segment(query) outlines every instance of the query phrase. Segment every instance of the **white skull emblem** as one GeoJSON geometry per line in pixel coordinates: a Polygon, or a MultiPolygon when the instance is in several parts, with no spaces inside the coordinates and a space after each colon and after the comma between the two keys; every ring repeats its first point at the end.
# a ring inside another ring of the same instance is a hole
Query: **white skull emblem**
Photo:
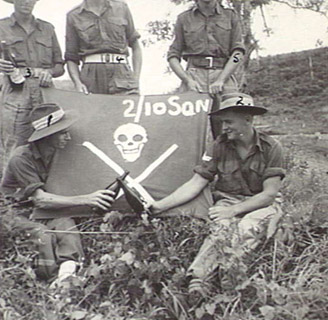
{"type": "Polygon", "coordinates": [[[128,123],[120,126],[116,130],[113,135],[114,139],[114,143],[120,152],[125,161],[132,162],[136,161],[140,156],[145,144],[148,140],[146,130],[140,125],[132,123],[128,123]]]}

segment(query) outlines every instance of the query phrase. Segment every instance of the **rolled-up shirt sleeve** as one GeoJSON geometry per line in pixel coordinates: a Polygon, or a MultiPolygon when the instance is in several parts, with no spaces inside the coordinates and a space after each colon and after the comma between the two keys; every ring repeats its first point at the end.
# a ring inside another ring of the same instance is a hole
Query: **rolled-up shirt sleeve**
{"type": "Polygon", "coordinates": [[[208,149],[208,150],[204,155],[202,159],[202,163],[194,168],[194,173],[196,173],[200,175],[205,179],[209,180],[210,183],[214,180],[215,176],[217,173],[217,157],[215,151],[214,153],[215,147],[215,140],[208,149]]]}
{"type": "Polygon", "coordinates": [[[232,26],[231,43],[230,54],[231,54],[236,50],[240,50],[244,53],[246,52],[245,47],[243,41],[242,31],[240,19],[237,13],[233,12],[232,19],[232,26]]]}
{"type": "Polygon", "coordinates": [[[178,17],[175,27],[174,32],[174,38],[173,42],[169,48],[167,55],[167,58],[168,62],[171,58],[176,57],[180,62],[181,58],[184,46],[184,39],[183,28],[182,23],[180,17],[178,17]]]}
{"type": "Polygon", "coordinates": [[[80,59],[79,52],[79,38],[71,20],[71,16],[67,15],[66,24],[66,35],[65,50],[65,54],[64,56],[66,61],[73,61],[77,63],[79,63],[80,59]]]}
{"type": "Polygon", "coordinates": [[[282,179],[284,178],[286,173],[284,167],[285,166],[284,159],[283,149],[281,145],[277,140],[276,142],[272,147],[267,158],[268,158],[267,168],[265,170],[263,176],[263,181],[268,178],[278,176],[282,179]]]}
{"type": "MultiPolygon", "coordinates": [[[[37,172],[37,168],[33,165],[34,164],[23,157],[15,157],[8,164],[10,172],[11,172],[15,179],[15,183],[16,187],[19,186],[22,190],[21,194],[23,194],[24,200],[31,196],[38,188],[44,189],[45,183],[41,181],[40,177],[37,172]]],[[[1,186],[5,188],[7,183],[10,188],[10,181],[5,180],[1,186]]]]}

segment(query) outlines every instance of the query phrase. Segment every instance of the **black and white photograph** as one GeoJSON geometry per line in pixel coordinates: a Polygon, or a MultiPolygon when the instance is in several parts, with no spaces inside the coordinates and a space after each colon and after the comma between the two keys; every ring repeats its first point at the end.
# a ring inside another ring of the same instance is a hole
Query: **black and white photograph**
{"type": "Polygon", "coordinates": [[[328,314],[328,0],[0,0],[0,320],[327,320],[328,314]]]}

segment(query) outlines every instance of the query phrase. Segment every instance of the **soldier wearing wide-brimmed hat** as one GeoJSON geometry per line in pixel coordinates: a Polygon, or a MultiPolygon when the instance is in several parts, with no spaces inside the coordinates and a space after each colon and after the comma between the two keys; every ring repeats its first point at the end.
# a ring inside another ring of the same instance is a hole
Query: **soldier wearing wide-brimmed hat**
{"type": "Polygon", "coordinates": [[[0,55],[0,70],[4,75],[3,84],[0,99],[0,134],[1,138],[0,142],[4,155],[4,163],[5,165],[11,153],[16,146],[24,144],[32,131],[29,119],[30,114],[33,108],[42,103],[42,97],[40,87],[48,87],[52,85],[52,78],[60,76],[64,73],[62,54],[55,32],[54,27],[48,22],[38,19],[33,16],[34,7],[38,0],[3,0],[13,4],[14,10],[13,14],[9,17],[0,20],[0,38],[1,42],[0,55]]]}
{"type": "MultiPolygon", "coordinates": [[[[63,213],[68,208],[86,206],[103,210],[109,210],[113,201],[113,192],[109,190],[99,190],[90,194],[75,196],[60,196],[47,192],[46,183],[56,151],[65,148],[71,139],[69,131],[70,126],[76,121],[76,115],[70,111],[66,112],[56,104],[46,103],[35,108],[31,114],[31,121],[33,132],[28,140],[28,144],[17,147],[10,158],[1,183],[0,189],[7,201],[20,204],[28,199],[39,208],[55,210],[59,213],[63,213]]],[[[43,231],[48,229],[63,230],[76,230],[75,223],[72,218],[50,218],[45,222],[38,222],[38,217],[26,217],[26,211],[24,216],[17,214],[14,220],[14,228],[32,235],[33,239],[38,241],[39,254],[36,265],[36,273],[40,278],[51,280],[58,274],[58,278],[55,283],[59,283],[74,272],[78,263],[83,260],[83,251],[79,235],[67,233],[44,233],[43,231]]]]}
{"type": "Polygon", "coordinates": [[[238,254],[255,248],[258,243],[258,232],[263,231],[264,222],[281,213],[278,198],[281,181],[285,175],[283,167],[283,151],[280,143],[269,136],[258,131],[253,125],[253,115],[261,115],[268,111],[264,108],[255,105],[251,96],[241,93],[223,95],[220,109],[211,111],[210,115],[214,121],[220,121],[222,125],[222,134],[215,139],[211,153],[204,156],[202,164],[194,168],[195,174],[191,179],[169,196],[152,204],[153,213],[160,213],[169,210],[169,214],[178,213],[191,214],[209,221],[212,232],[205,241],[194,261],[188,269],[188,275],[191,279],[189,288],[191,292],[198,291],[203,294],[206,290],[206,281],[215,269],[220,266],[223,278],[226,274],[225,265],[220,265],[220,253],[226,252],[227,265],[231,266],[235,258],[241,258],[233,255],[234,251],[238,254]],[[214,184],[211,190],[208,186],[213,180],[214,184]]]}

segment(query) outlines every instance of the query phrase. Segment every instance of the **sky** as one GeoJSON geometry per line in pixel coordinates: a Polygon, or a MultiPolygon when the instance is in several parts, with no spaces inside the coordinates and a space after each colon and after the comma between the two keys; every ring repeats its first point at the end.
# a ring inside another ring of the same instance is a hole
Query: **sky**
{"type": "MultiPolygon", "coordinates": [[[[264,31],[264,24],[259,10],[254,13],[253,18],[253,28],[257,39],[261,48],[258,53],[259,56],[273,55],[281,53],[300,51],[317,47],[318,41],[322,41],[322,46],[328,46],[328,19],[316,13],[305,10],[294,10],[285,5],[271,5],[264,8],[267,26],[273,31],[269,37],[264,31]]],[[[169,91],[178,86],[179,81],[175,75],[166,73],[168,66],[165,57],[166,51],[171,42],[163,42],[155,45],[148,46],[143,49],[143,65],[141,83],[141,90],[142,94],[164,93],[169,91]]],[[[168,0],[126,0],[133,15],[136,28],[141,33],[141,40],[148,38],[147,29],[147,23],[152,20],[158,20],[166,18],[175,21],[177,15],[181,12],[185,10],[186,6],[181,5],[177,6],[173,4],[168,0]]],[[[57,36],[64,52],[65,33],[66,13],[74,7],[81,3],[81,0],[59,0],[55,1],[39,0],[34,10],[34,15],[53,24],[56,30],[57,36]]],[[[13,5],[0,0],[0,18],[8,16],[13,12],[13,5]]],[[[64,79],[68,78],[67,72],[63,77],[64,79]]]]}

